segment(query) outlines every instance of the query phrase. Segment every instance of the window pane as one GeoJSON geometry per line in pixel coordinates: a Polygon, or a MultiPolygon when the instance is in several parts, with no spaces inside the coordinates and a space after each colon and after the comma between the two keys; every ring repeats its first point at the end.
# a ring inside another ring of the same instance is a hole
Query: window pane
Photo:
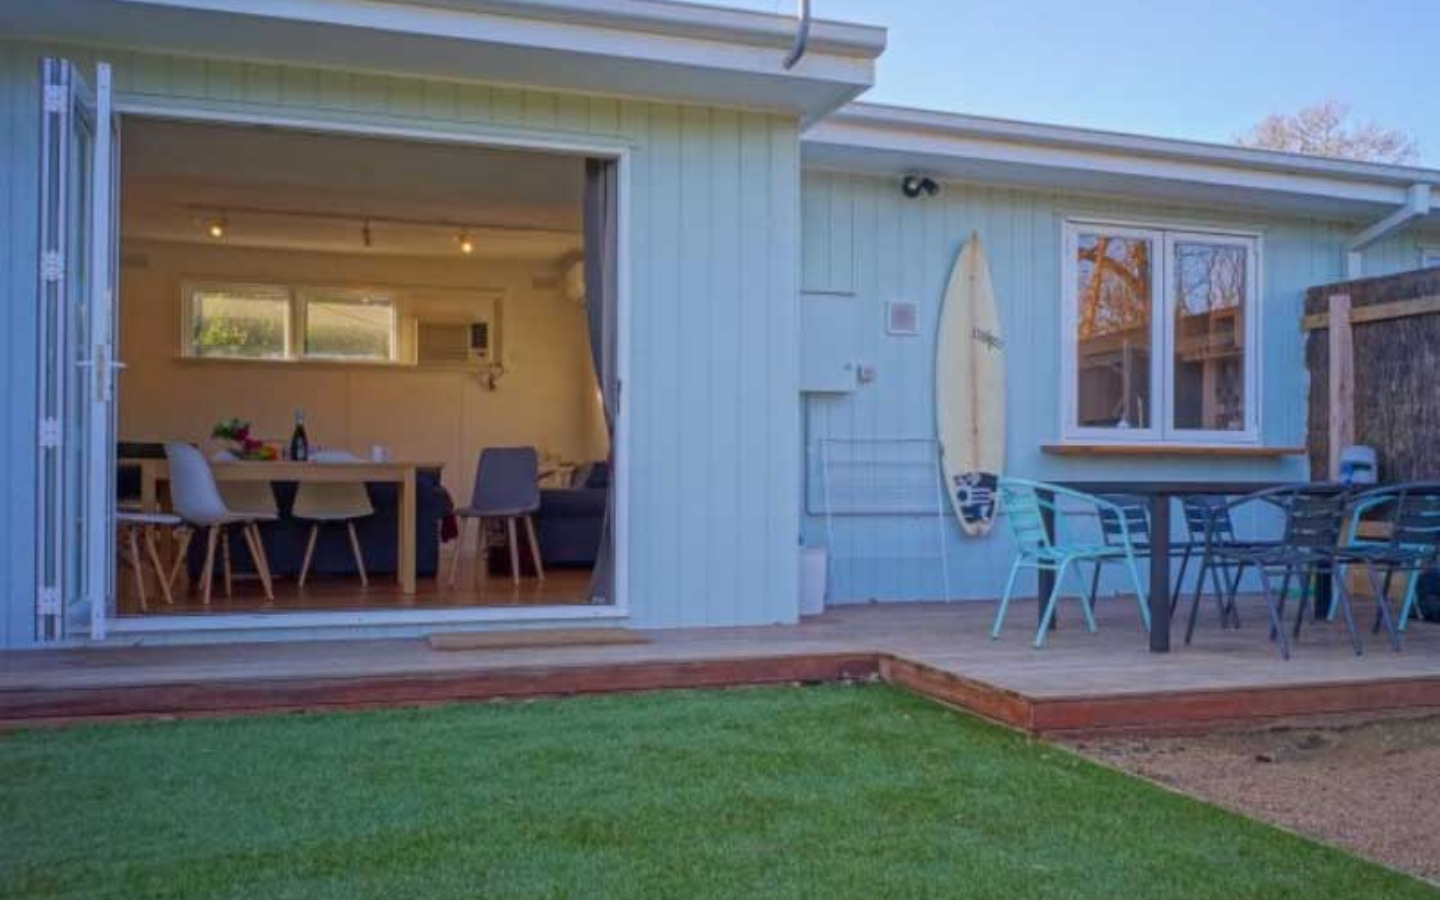
{"type": "Polygon", "coordinates": [[[1092,233],[1080,233],[1077,255],[1077,392],[1077,425],[1089,428],[1149,428],[1152,423],[1150,388],[1151,366],[1152,243],[1149,239],[1092,233]]]}
{"type": "Polygon", "coordinates": [[[191,294],[191,353],[202,357],[284,358],[286,354],[289,311],[289,293],[279,288],[237,286],[195,288],[191,294]]]}
{"type": "Polygon", "coordinates": [[[1174,245],[1173,274],[1175,294],[1174,383],[1174,428],[1239,432],[1245,428],[1245,399],[1244,320],[1247,284],[1247,251],[1244,246],[1178,240],[1174,245]]]}
{"type": "Polygon", "coordinates": [[[388,298],[379,297],[326,295],[307,298],[305,309],[305,352],[307,356],[353,359],[389,360],[393,357],[394,316],[393,305],[388,298]]]}

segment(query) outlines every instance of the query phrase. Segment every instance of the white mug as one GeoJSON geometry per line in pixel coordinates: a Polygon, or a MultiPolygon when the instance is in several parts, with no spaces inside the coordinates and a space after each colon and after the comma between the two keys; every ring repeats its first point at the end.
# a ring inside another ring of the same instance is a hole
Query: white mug
{"type": "Polygon", "coordinates": [[[380,463],[388,461],[389,457],[389,452],[387,448],[382,445],[377,444],[370,447],[370,458],[372,462],[380,463]]]}

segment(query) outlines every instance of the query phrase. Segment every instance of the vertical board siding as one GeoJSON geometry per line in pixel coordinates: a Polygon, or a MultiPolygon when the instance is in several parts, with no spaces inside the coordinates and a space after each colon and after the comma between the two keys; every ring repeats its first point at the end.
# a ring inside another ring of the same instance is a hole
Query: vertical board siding
{"type": "MultiPolygon", "coordinates": [[[[987,249],[1007,347],[1007,472],[1031,478],[1304,478],[1305,460],[1083,459],[1045,455],[1040,448],[1060,435],[1061,222],[1068,215],[1211,223],[1263,229],[1261,418],[1266,444],[1295,447],[1304,444],[1307,384],[1299,322],[1304,288],[1340,276],[1348,225],[950,182],[933,200],[903,199],[896,179],[807,170],[803,182],[805,224],[822,230],[802,240],[805,289],[831,285],[852,270],[860,333],[837,336],[829,329],[806,330],[805,343],[845,345],[805,347],[808,356],[860,351],[856,362],[875,366],[876,380],[847,394],[807,394],[804,399],[806,468],[804,535],[807,544],[825,544],[828,538],[820,481],[819,440],[934,437],[933,358],[940,303],[955,255],[972,232],[978,232],[987,249]],[[883,304],[897,299],[920,306],[920,336],[903,338],[884,334],[883,304]],[[851,232],[840,244],[853,247],[852,260],[837,256],[836,222],[851,232]]],[[[915,516],[840,516],[833,520],[831,597],[839,601],[924,599],[943,596],[934,518],[915,516]]],[[[997,597],[1012,555],[1004,519],[987,538],[964,538],[947,511],[944,542],[952,598],[997,597]]],[[[1414,233],[1392,237],[1372,251],[1373,265],[1414,266],[1414,233]]],[[[1084,517],[1071,517],[1070,526],[1083,534],[1094,528],[1084,517]]]]}
{"type": "Polygon", "coordinates": [[[20,645],[33,639],[35,588],[34,566],[37,356],[37,274],[39,127],[39,58],[13,43],[0,42],[0,211],[5,224],[0,230],[0,319],[3,324],[4,350],[0,363],[5,374],[0,380],[0,413],[6,426],[0,430],[0,503],[0,634],[0,647],[20,645]]]}
{"type": "Polygon", "coordinates": [[[116,89],[124,97],[206,102],[210,108],[275,109],[317,118],[383,117],[388,124],[463,125],[490,131],[624,142],[631,148],[629,380],[623,393],[630,425],[630,604],[633,624],[644,627],[753,624],[795,621],[798,605],[799,383],[800,178],[798,122],[779,116],[524,89],[289,66],[0,41],[0,98],[4,98],[4,177],[0,193],[11,223],[0,246],[0,277],[5,277],[7,338],[4,454],[7,508],[0,527],[6,563],[2,646],[29,639],[32,478],[21,477],[33,463],[34,308],[33,243],[38,58],[49,52],[89,65],[102,58],[114,64],[116,89]]]}

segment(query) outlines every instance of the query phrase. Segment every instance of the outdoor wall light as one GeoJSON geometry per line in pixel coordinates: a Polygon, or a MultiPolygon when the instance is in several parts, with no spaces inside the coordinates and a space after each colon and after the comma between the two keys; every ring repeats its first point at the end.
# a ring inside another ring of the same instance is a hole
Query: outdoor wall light
{"type": "Polygon", "coordinates": [[[921,197],[934,197],[939,191],[939,184],[928,176],[916,175],[909,175],[904,177],[901,185],[903,194],[908,198],[913,199],[921,197]]]}

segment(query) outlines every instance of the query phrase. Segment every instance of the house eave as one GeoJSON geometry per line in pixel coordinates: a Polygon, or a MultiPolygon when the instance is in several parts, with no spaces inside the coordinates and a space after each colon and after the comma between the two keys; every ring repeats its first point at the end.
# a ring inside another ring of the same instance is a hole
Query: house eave
{"type": "MultiPolygon", "coordinates": [[[[804,134],[803,157],[806,166],[885,174],[921,171],[946,178],[1253,210],[1285,212],[1361,221],[1402,205],[1413,184],[1440,184],[1440,170],[1325,159],[1236,147],[859,103],[849,105],[811,128],[804,134]]],[[[1424,224],[1440,224],[1433,213],[1424,224]]]]}
{"type": "Polygon", "coordinates": [[[172,0],[51,0],[35,4],[0,4],[0,31],[7,35],[194,56],[349,69],[749,109],[795,115],[808,124],[856,97],[873,84],[875,61],[886,43],[884,29],[830,22],[815,23],[807,57],[793,71],[782,68],[795,23],[787,17],[643,0],[172,0]]]}

